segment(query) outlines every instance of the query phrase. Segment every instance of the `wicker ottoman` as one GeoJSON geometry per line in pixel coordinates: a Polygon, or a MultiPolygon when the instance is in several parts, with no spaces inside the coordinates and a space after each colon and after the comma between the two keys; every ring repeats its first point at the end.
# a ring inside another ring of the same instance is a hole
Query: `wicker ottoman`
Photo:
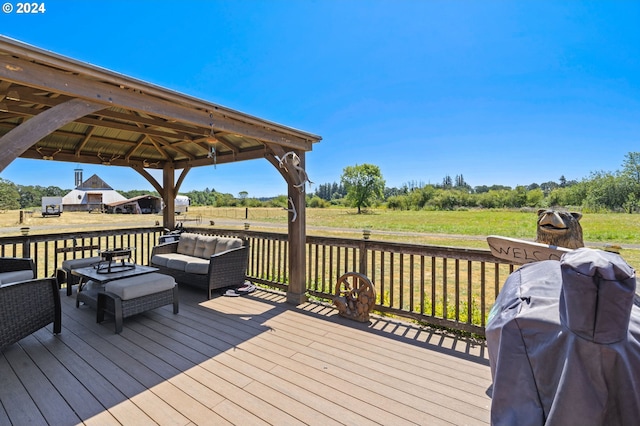
{"type": "Polygon", "coordinates": [[[131,316],[169,304],[173,304],[173,313],[178,314],[178,288],[173,277],[158,273],[151,273],[112,281],[106,283],[104,291],[98,293],[97,308],[97,323],[103,322],[105,312],[115,317],[115,332],[119,334],[122,330],[123,319],[131,316]]]}
{"type": "Polygon", "coordinates": [[[72,294],[72,286],[79,284],[80,277],[72,275],[71,270],[91,266],[98,263],[102,260],[101,257],[91,257],[89,258],[68,259],[62,262],[61,268],[58,268],[56,272],[56,276],[59,286],[66,282],[67,296],[72,294]]]}

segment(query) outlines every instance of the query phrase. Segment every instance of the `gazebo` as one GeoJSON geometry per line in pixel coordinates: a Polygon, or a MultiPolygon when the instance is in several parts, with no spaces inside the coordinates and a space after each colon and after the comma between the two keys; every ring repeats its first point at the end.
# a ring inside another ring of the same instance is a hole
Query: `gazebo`
{"type": "Polygon", "coordinates": [[[192,168],[263,158],[270,162],[281,174],[287,183],[290,214],[288,227],[290,278],[287,296],[287,302],[298,304],[305,300],[305,184],[308,179],[305,170],[305,154],[322,137],[262,119],[66,57],[6,37],[0,36],[0,153],[0,172],[16,158],[24,158],[130,167],[146,178],[161,195],[166,206],[163,212],[163,227],[173,228],[175,224],[175,198],[184,179],[192,168]],[[162,170],[162,182],[158,182],[151,173],[152,169],[162,170]]]}

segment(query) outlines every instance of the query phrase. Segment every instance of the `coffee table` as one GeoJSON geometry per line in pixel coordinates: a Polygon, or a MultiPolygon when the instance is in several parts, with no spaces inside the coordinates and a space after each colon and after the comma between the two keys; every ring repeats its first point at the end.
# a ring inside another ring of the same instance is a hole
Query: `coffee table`
{"type": "Polygon", "coordinates": [[[76,308],[81,302],[97,310],[97,304],[98,294],[107,282],[130,277],[146,274],[160,270],[154,267],[139,265],[133,265],[133,268],[129,267],[120,269],[113,267],[112,272],[108,273],[100,272],[93,266],[75,269],[70,272],[74,275],[80,277],[80,282],[78,286],[78,290],[76,300],[76,308]],[[84,288],[88,281],[93,281],[98,286],[90,288],[84,288]]]}

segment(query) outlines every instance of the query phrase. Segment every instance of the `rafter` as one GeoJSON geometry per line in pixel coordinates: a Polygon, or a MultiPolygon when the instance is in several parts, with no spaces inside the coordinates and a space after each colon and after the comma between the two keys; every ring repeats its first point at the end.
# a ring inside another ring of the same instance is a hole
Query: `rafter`
{"type": "Polygon", "coordinates": [[[104,108],[103,104],[81,100],[72,100],[42,112],[36,116],[16,127],[0,138],[0,146],[2,146],[3,154],[0,158],[0,171],[4,170],[12,161],[30,147],[36,144],[39,140],[68,123],[73,121],[87,114],[98,110],[104,108]]]}
{"type": "MultiPolygon", "coordinates": [[[[7,56],[2,58],[6,65],[0,68],[0,78],[13,82],[17,82],[41,89],[62,93],[75,98],[82,98],[102,103],[106,106],[117,106],[125,109],[138,110],[167,119],[174,119],[200,127],[209,127],[211,122],[216,130],[242,135],[263,141],[301,150],[310,150],[312,140],[277,130],[278,125],[266,125],[256,124],[258,120],[246,119],[252,123],[244,122],[229,116],[232,112],[222,113],[215,107],[208,111],[186,106],[177,102],[133,91],[126,90],[117,85],[83,79],[77,76],[12,57],[7,56]],[[29,73],[25,73],[24,69],[29,69],[29,73]]],[[[172,94],[166,93],[167,99],[172,94]]]]}

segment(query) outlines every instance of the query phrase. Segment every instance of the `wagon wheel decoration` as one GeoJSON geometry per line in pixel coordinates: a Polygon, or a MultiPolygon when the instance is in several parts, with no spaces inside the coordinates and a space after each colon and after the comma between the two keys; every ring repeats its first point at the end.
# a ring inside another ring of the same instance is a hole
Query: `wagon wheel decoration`
{"type": "Polygon", "coordinates": [[[375,303],[376,298],[375,289],[371,281],[365,275],[355,272],[347,272],[339,278],[335,288],[335,295],[333,302],[337,307],[340,315],[352,319],[362,322],[369,322],[369,314],[375,303]]]}

